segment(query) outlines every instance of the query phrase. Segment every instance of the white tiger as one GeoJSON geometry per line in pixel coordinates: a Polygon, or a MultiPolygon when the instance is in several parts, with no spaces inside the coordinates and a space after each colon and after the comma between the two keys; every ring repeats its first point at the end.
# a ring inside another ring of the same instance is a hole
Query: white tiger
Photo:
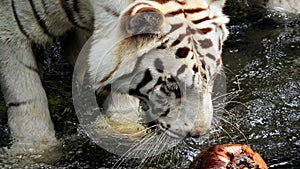
{"type": "MultiPolygon", "coordinates": [[[[223,42],[227,36],[226,24],[229,19],[221,12],[226,0],[92,0],[88,1],[70,0],[1,0],[0,5],[0,69],[1,85],[8,110],[8,123],[14,142],[12,146],[25,152],[37,153],[58,144],[52,122],[50,118],[45,91],[42,87],[37,64],[32,48],[33,44],[45,45],[53,42],[55,38],[66,36],[67,32],[71,32],[71,36],[66,37],[65,45],[69,48],[65,52],[68,59],[74,63],[78,53],[86,40],[93,34],[93,41],[90,55],[88,60],[89,70],[94,87],[101,93],[117,82],[127,86],[129,90],[121,88],[119,97],[126,97],[132,99],[137,108],[141,101],[146,104],[147,113],[155,120],[158,129],[173,137],[188,135],[198,137],[208,131],[211,124],[213,113],[211,97],[213,79],[222,69],[221,55],[223,42]],[[98,60],[98,47],[104,45],[110,47],[120,41],[105,60],[98,60]],[[100,43],[98,39],[104,40],[108,43],[100,43]],[[135,80],[129,84],[128,84],[130,78],[135,80]],[[201,102],[194,102],[199,98],[201,102]],[[138,75],[133,72],[142,73],[138,75]],[[181,102],[179,107],[177,101],[181,102]],[[184,86],[184,90],[179,86],[184,86]]],[[[125,103],[120,103],[121,108],[125,103]]]]}

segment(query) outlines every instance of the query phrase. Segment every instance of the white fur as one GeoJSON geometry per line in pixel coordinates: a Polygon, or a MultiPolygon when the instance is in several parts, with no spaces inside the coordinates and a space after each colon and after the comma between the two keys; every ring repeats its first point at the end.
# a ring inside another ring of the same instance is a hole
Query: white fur
{"type": "Polygon", "coordinates": [[[267,6],[272,10],[278,11],[281,12],[289,13],[300,14],[300,1],[298,0],[269,0],[267,6]]]}
{"type": "MultiPolygon", "coordinates": [[[[0,1],[0,23],[0,40],[1,84],[7,104],[12,103],[20,103],[20,105],[12,106],[8,108],[9,126],[15,140],[14,147],[22,145],[25,151],[30,149],[33,152],[37,152],[42,151],[45,147],[57,144],[53,127],[50,117],[45,92],[42,87],[40,79],[38,75],[33,69],[37,69],[37,64],[34,58],[31,48],[31,43],[36,43],[44,45],[52,42],[52,37],[48,36],[36,21],[30,5],[27,1],[15,1],[15,9],[21,24],[25,32],[29,35],[29,39],[20,31],[13,14],[11,1],[0,1]],[[31,70],[25,67],[31,67],[31,70]]],[[[119,29],[120,16],[133,5],[140,2],[131,0],[91,0],[91,4],[79,2],[81,6],[82,13],[85,17],[81,19],[76,14],[75,19],[79,26],[91,26],[93,15],[95,20],[93,38],[90,56],[88,61],[92,82],[97,82],[105,77],[118,66],[118,71],[117,69],[107,82],[100,84],[96,84],[95,88],[101,87],[126,73],[131,72],[134,68],[132,64],[136,62],[137,57],[147,54],[151,54],[150,50],[158,47],[161,43],[158,39],[159,37],[148,40],[138,46],[125,46],[121,49],[119,48],[120,42],[124,38],[119,29]],[[82,25],[84,20],[88,25],[82,25]]],[[[68,52],[75,55],[89,35],[89,34],[72,24],[61,6],[59,0],[52,1],[46,0],[48,11],[43,10],[44,7],[41,1],[34,1],[38,14],[42,16],[50,33],[55,36],[63,36],[69,29],[74,29],[75,33],[74,41],[70,41],[68,44],[72,50],[68,52]]],[[[199,122],[203,126],[202,130],[207,130],[210,124],[212,114],[204,111],[212,112],[211,105],[210,93],[206,90],[201,96],[195,95],[188,100],[182,109],[188,112],[193,112],[180,121],[171,117],[168,121],[172,120],[173,126],[181,128],[183,123],[188,121],[200,112],[196,109],[197,106],[188,106],[193,98],[201,97],[204,102],[198,103],[206,110],[199,113],[205,119],[199,122]]],[[[221,16],[221,10],[224,1],[216,2],[212,3],[209,0],[205,1],[187,1],[186,9],[194,5],[205,8],[210,7],[211,16],[221,16]]],[[[108,111],[114,112],[126,109],[138,109],[138,104],[137,99],[129,97],[132,104],[128,105],[123,100],[128,100],[128,96],[117,95],[118,98],[115,106],[108,105],[108,111]]],[[[170,51],[161,55],[167,55],[162,58],[166,68],[170,73],[175,74],[182,63],[175,61],[169,59],[175,51],[170,51]]],[[[161,5],[153,1],[146,1],[154,7],[166,13],[172,10],[181,8],[173,0],[165,5],[161,5]]],[[[153,69],[154,65],[148,65],[153,62],[156,57],[150,55],[149,60],[143,61],[141,68],[148,68],[153,69]]],[[[170,28],[170,24],[179,21],[170,19],[162,27],[161,31],[163,36],[170,28]]],[[[189,86],[193,83],[190,74],[184,74],[180,76],[182,81],[186,81],[189,86]]],[[[126,86],[135,85],[135,82],[128,81],[123,84],[126,86]]],[[[212,67],[210,71],[217,72],[212,67]]],[[[202,88],[197,82],[197,87],[202,88]]],[[[202,81],[198,77],[197,81],[202,81]]],[[[153,70],[153,76],[156,76],[153,70]]],[[[224,23],[228,21],[224,19],[224,23]]]]}

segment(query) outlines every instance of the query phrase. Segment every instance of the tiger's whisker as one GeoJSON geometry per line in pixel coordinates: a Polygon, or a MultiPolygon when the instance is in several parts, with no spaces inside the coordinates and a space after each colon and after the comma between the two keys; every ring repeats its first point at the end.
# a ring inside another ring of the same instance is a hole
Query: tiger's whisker
{"type": "MultiPolygon", "coordinates": [[[[153,150],[156,151],[156,145],[158,144],[152,144],[148,149],[146,153],[145,158],[143,158],[139,166],[137,167],[140,168],[145,164],[145,163],[148,157],[150,157],[151,159],[152,155],[151,153],[153,153],[153,150]]],[[[157,136],[160,137],[162,136],[157,136]]]]}
{"type": "Polygon", "coordinates": [[[229,104],[233,104],[233,103],[241,105],[246,108],[248,108],[248,106],[244,103],[237,101],[230,101],[226,103],[229,104]]]}
{"type": "Polygon", "coordinates": [[[151,126],[139,131],[132,134],[127,134],[125,135],[132,136],[139,135],[141,133],[146,132],[156,127],[157,127],[157,125],[153,125],[151,126]]]}
{"type": "MultiPolygon", "coordinates": [[[[235,129],[242,135],[246,142],[246,144],[248,144],[248,140],[244,133],[235,125],[227,120],[221,117],[215,116],[217,118],[225,122],[231,126],[235,129]]],[[[222,129],[224,128],[219,128],[222,129]]]]}
{"type": "Polygon", "coordinates": [[[154,158],[154,155],[159,154],[161,154],[161,150],[162,152],[164,148],[164,143],[163,145],[161,141],[164,140],[165,140],[165,135],[166,134],[162,133],[156,138],[156,143],[151,145],[154,147],[149,147],[147,153],[146,152],[146,157],[144,158],[143,159],[140,165],[139,166],[139,167],[143,166],[141,165],[144,164],[147,158],[150,157],[151,161],[150,159],[150,164],[151,162],[154,158]]]}
{"type": "Polygon", "coordinates": [[[156,136],[156,133],[152,133],[154,134],[150,134],[140,140],[135,141],[136,143],[125,152],[114,165],[113,168],[116,167],[116,168],[120,167],[120,166],[125,160],[129,158],[135,153],[138,153],[134,150],[136,149],[140,146],[144,146],[142,145],[146,143],[144,142],[148,142],[152,138],[156,136]]]}
{"type": "Polygon", "coordinates": [[[214,102],[216,100],[223,97],[233,96],[236,95],[241,92],[241,90],[237,90],[239,91],[236,91],[224,94],[216,96],[217,97],[213,97],[212,101],[214,102]]]}

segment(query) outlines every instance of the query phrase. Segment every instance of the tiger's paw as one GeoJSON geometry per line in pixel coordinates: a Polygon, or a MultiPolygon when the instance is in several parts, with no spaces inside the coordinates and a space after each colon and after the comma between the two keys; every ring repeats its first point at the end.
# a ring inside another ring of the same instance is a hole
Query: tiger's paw
{"type": "Polygon", "coordinates": [[[30,166],[37,163],[52,164],[53,164],[58,161],[63,154],[62,153],[62,145],[55,139],[51,140],[50,140],[42,142],[35,142],[37,141],[30,142],[26,142],[16,141],[9,147],[7,147],[1,148],[0,155],[5,158],[8,163],[18,163],[16,167],[19,167],[30,166]]]}

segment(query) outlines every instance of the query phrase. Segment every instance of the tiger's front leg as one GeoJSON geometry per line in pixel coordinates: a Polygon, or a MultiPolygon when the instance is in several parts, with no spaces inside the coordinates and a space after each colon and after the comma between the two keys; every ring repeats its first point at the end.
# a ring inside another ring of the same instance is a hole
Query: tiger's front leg
{"type": "Polygon", "coordinates": [[[18,153],[30,154],[39,153],[53,146],[58,145],[52,121],[51,120],[48,107],[47,98],[40,79],[36,62],[34,58],[30,43],[25,42],[20,45],[5,43],[0,40],[0,64],[1,86],[4,96],[7,108],[8,116],[8,123],[13,140],[12,150],[18,153]]]}

